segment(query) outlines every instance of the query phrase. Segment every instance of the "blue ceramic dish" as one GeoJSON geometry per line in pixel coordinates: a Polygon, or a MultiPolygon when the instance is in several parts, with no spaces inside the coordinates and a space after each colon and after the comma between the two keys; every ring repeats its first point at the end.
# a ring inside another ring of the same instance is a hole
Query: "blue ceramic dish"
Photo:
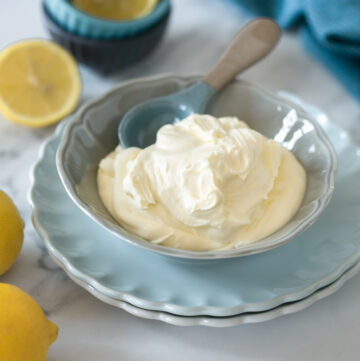
{"type": "Polygon", "coordinates": [[[216,116],[233,115],[248,123],[250,127],[270,138],[274,139],[293,152],[304,167],[307,173],[307,187],[303,201],[296,215],[284,226],[264,239],[229,250],[221,250],[198,252],[172,248],[154,244],[128,232],[118,224],[105,208],[98,194],[96,179],[96,175],[99,162],[118,145],[117,132],[118,126],[124,114],[133,106],[149,99],[172,93],[185,88],[200,78],[193,77],[162,76],[151,78],[137,79],[118,86],[100,98],[84,106],[70,122],[64,132],[57,155],[57,163],[60,176],[69,195],[83,211],[110,232],[117,236],[121,240],[157,253],[188,259],[211,260],[238,257],[266,251],[284,244],[310,226],[326,207],[334,189],[334,182],[337,162],[334,150],[321,128],[311,116],[303,112],[300,108],[285,101],[281,98],[245,81],[235,80],[216,96],[209,105],[207,112],[216,116]]]}
{"type": "Polygon", "coordinates": [[[70,0],[44,0],[44,4],[48,12],[58,24],[69,32],[76,35],[83,37],[95,39],[109,39],[131,37],[143,32],[155,25],[166,16],[170,9],[170,0],[160,0],[155,9],[148,15],[142,18],[129,21],[116,21],[99,18],[89,15],[85,13],[73,6],[70,0]]]}
{"type": "Polygon", "coordinates": [[[43,15],[47,29],[54,40],[73,54],[77,61],[92,68],[94,70],[102,74],[108,74],[117,71],[119,71],[140,61],[150,54],[157,46],[160,42],[165,32],[170,15],[170,11],[155,25],[144,32],[132,37],[120,39],[108,40],[103,40],[86,38],[72,34],[64,29],[53,19],[43,5],[43,15]]]}

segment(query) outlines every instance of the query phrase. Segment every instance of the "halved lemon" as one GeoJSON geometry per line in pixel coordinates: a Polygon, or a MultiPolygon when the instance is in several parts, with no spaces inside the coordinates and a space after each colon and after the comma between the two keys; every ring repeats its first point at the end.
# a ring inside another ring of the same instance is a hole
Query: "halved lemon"
{"type": "Polygon", "coordinates": [[[94,16],[114,20],[130,20],[139,18],[143,17],[147,15],[154,9],[158,2],[158,0],[73,0],[73,4],[79,9],[85,12],[94,16]]]}
{"type": "Polygon", "coordinates": [[[73,111],[78,103],[81,92],[81,81],[76,62],[68,52],[60,46],[50,41],[44,40],[28,40],[11,45],[0,53],[0,109],[6,117],[15,122],[32,127],[43,127],[58,121],[73,111]]]}

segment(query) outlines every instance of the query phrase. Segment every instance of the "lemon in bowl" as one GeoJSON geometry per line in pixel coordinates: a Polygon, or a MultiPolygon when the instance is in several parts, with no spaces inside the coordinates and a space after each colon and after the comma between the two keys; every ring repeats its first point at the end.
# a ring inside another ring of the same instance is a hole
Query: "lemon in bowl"
{"type": "Polygon", "coordinates": [[[125,0],[74,0],[73,1],[74,6],[80,10],[88,14],[101,18],[113,20],[131,20],[141,18],[151,13],[159,2],[158,0],[133,0],[131,1],[125,0]]]}
{"type": "Polygon", "coordinates": [[[107,75],[111,73],[120,71],[128,67],[132,67],[153,52],[158,46],[165,33],[170,16],[170,10],[155,25],[140,33],[135,35],[122,38],[113,38],[109,39],[85,37],[77,34],[68,30],[63,24],[61,26],[43,3],[42,9],[44,21],[46,27],[52,39],[71,52],[78,62],[87,66],[101,75],[107,75]]]}
{"type": "Polygon", "coordinates": [[[170,0],[84,0],[44,0],[43,3],[46,10],[58,25],[67,31],[72,34],[91,39],[115,39],[132,37],[142,33],[153,27],[165,18],[170,9],[170,0]]]}

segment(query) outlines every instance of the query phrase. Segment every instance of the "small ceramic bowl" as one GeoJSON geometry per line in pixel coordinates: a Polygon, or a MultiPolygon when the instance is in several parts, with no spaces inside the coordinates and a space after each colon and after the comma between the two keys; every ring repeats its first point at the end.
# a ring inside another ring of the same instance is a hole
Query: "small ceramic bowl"
{"type": "Polygon", "coordinates": [[[63,28],[70,33],[83,37],[97,39],[113,39],[118,38],[131,37],[141,33],[152,27],[165,17],[170,9],[170,0],[160,0],[153,11],[145,17],[128,21],[117,21],[99,18],[85,13],[74,6],[70,0],[44,0],[43,2],[47,10],[53,19],[63,28]]]}
{"type": "Polygon", "coordinates": [[[334,149],[319,125],[307,114],[302,109],[277,95],[268,92],[248,82],[237,80],[228,85],[209,105],[207,112],[216,116],[236,116],[248,123],[250,127],[270,138],[274,138],[294,153],[307,172],[307,190],[302,204],[293,219],[276,232],[261,240],[232,250],[200,252],[196,252],[170,248],[154,244],[129,233],[116,222],[105,208],[97,191],[96,177],[99,161],[118,145],[117,128],[124,114],[134,105],[152,98],[178,91],[197,81],[200,77],[163,76],[154,78],[140,79],[121,84],[100,98],[87,104],[77,114],[67,125],[57,153],[57,166],[60,177],[69,196],[84,212],[110,232],[119,237],[119,241],[124,241],[151,251],[175,257],[209,260],[242,256],[262,252],[284,244],[310,226],[325,208],[333,192],[337,162],[334,149]]]}
{"type": "Polygon", "coordinates": [[[159,43],[164,34],[169,19],[170,11],[166,14],[164,18],[154,26],[142,33],[135,36],[121,39],[111,40],[99,40],[81,37],[71,33],[62,28],[50,15],[45,6],[43,6],[43,15],[47,29],[54,40],[72,53],[79,62],[103,74],[107,74],[121,70],[138,62],[151,53],[159,43]]]}

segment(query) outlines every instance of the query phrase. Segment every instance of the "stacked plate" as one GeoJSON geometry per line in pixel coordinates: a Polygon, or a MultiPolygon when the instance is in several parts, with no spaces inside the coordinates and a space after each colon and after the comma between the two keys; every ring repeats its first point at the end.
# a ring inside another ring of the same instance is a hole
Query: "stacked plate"
{"type": "MultiPolygon", "coordinates": [[[[360,176],[360,150],[352,143],[347,134],[331,122],[323,112],[288,94],[270,94],[247,83],[275,102],[286,103],[316,119],[321,125],[336,150],[339,165],[336,180],[335,192],[328,206],[312,226],[285,245],[263,253],[238,258],[218,260],[183,260],[179,258],[160,255],[124,242],[90,218],[69,196],[60,178],[56,164],[56,154],[60,143],[64,141],[64,130],[76,122],[76,116],[61,123],[54,135],[42,148],[38,162],[33,170],[30,198],[33,209],[33,223],[46,245],[51,256],[74,281],[102,300],[138,316],[155,319],[178,325],[231,326],[249,322],[260,322],[303,309],[340,288],[342,284],[359,270],[360,248],[360,195],[358,191],[358,180],[360,176]]],[[[184,77],[165,76],[123,84],[86,107],[102,104],[109,108],[111,102],[127,99],[128,106],[133,105],[123,93],[132,94],[142,92],[148,97],[157,96],[155,89],[163,87],[174,90],[186,86],[195,79],[184,77]]],[[[240,103],[236,91],[244,82],[237,81],[224,92],[223,101],[218,102],[218,109],[212,107],[211,113],[238,115],[239,110],[232,105],[240,103]]],[[[103,113],[99,118],[102,125],[107,115],[103,113]]],[[[119,102],[112,107],[119,112],[119,102]]],[[[86,128],[87,134],[95,130],[86,128]]],[[[87,183],[95,179],[85,179],[87,183]]]]}

